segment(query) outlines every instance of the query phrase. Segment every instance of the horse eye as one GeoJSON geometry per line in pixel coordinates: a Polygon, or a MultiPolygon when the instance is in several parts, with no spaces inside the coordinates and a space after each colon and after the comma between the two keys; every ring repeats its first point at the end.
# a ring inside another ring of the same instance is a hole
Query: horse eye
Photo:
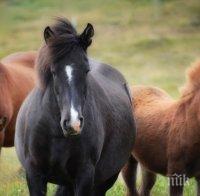
{"type": "Polygon", "coordinates": [[[90,70],[89,68],[87,71],[86,69],[86,73],[87,75],[90,70]]]}

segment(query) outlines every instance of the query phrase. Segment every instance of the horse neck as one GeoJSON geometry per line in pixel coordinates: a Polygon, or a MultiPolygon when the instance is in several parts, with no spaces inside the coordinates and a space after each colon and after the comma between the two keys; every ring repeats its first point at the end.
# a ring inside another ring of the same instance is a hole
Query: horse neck
{"type": "Polygon", "coordinates": [[[182,123],[183,129],[187,132],[191,134],[195,134],[196,136],[200,138],[200,109],[199,105],[200,99],[200,90],[198,90],[193,92],[192,92],[181,97],[182,98],[178,101],[177,102],[176,107],[177,105],[176,112],[174,118],[174,119],[176,122],[177,123],[183,122],[182,123]],[[180,122],[179,121],[180,119],[180,122]]]}

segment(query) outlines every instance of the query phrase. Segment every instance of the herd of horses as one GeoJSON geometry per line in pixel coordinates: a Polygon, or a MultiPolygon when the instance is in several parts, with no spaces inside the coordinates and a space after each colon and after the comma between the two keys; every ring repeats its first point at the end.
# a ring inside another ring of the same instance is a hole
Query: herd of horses
{"type": "Polygon", "coordinates": [[[200,96],[200,61],[190,67],[187,74],[188,78],[179,100],[174,100],[164,91],[155,87],[141,86],[135,86],[130,89],[122,74],[112,67],[88,58],[87,49],[91,45],[94,32],[93,26],[89,23],[82,33],[78,34],[76,30],[67,19],[58,19],[54,25],[46,27],[44,31],[44,43],[38,52],[27,52],[12,54],[1,60],[0,67],[0,147],[10,147],[15,145],[17,155],[25,171],[28,188],[31,196],[46,196],[48,181],[58,185],[55,195],[60,196],[104,196],[113,185],[121,171],[127,188],[127,196],[149,196],[156,179],[156,174],[161,174],[169,178],[169,192],[171,196],[183,195],[184,181],[178,184],[177,177],[186,180],[191,177],[195,177],[197,182],[197,195],[200,195],[200,110],[199,106],[200,96]],[[138,162],[141,166],[142,174],[142,183],[138,192],[136,185],[137,177],[137,168],[138,162]]]}

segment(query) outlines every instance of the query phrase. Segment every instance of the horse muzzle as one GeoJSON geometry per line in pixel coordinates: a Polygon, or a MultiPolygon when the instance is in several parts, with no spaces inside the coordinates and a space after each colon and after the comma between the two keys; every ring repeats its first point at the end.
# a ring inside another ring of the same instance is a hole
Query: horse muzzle
{"type": "Polygon", "coordinates": [[[63,122],[61,126],[62,126],[64,136],[66,137],[70,136],[74,135],[72,136],[80,135],[81,133],[81,132],[83,125],[83,118],[78,118],[80,119],[76,121],[72,123],[71,123],[65,120],[63,122]]]}

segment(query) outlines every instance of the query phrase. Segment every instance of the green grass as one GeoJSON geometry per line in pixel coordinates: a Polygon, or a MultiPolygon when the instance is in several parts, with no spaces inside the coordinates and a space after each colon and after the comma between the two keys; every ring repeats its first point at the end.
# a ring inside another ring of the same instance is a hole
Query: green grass
{"type": "MultiPolygon", "coordinates": [[[[0,11],[1,15],[0,26],[0,58],[17,51],[28,50],[37,50],[40,46],[42,41],[42,32],[45,26],[51,23],[54,16],[64,16],[76,22],[79,32],[89,22],[93,24],[95,28],[95,35],[93,43],[89,51],[89,55],[104,62],[110,63],[121,71],[125,76],[130,84],[146,84],[161,87],[177,99],[179,95],[178,88],[184,84],[185,78],[184,74],[185,70],[195,59],[199,58],[200,52],[200,7],[199,0],[156,0],[87,0],[81,1],[75,0],[0,0],[0,11]]],[[[25,182],[24,175],[17,160],[14,149],[3,149],[0,161],[0,195],[14,196],[16,195],[23,196],[27,195],[27,187],[25,182]]],[[[162,196],[167,195],[168,186],[166,178],[159,176],[156,185],[153,190],[153,195],[162,196]]],[[[116,184],[108,194],[110,196],[119,196],[124,194],[125,188],[122,181],[118,180],[116,184]]],[[[185,190],[186,196],[194,195],[195,189],[194,180],[190,180],[190,185],[186,186],[185,190]]],[[[55,187],[50,185],[48,195],[51,195],[55,187]]]]}

